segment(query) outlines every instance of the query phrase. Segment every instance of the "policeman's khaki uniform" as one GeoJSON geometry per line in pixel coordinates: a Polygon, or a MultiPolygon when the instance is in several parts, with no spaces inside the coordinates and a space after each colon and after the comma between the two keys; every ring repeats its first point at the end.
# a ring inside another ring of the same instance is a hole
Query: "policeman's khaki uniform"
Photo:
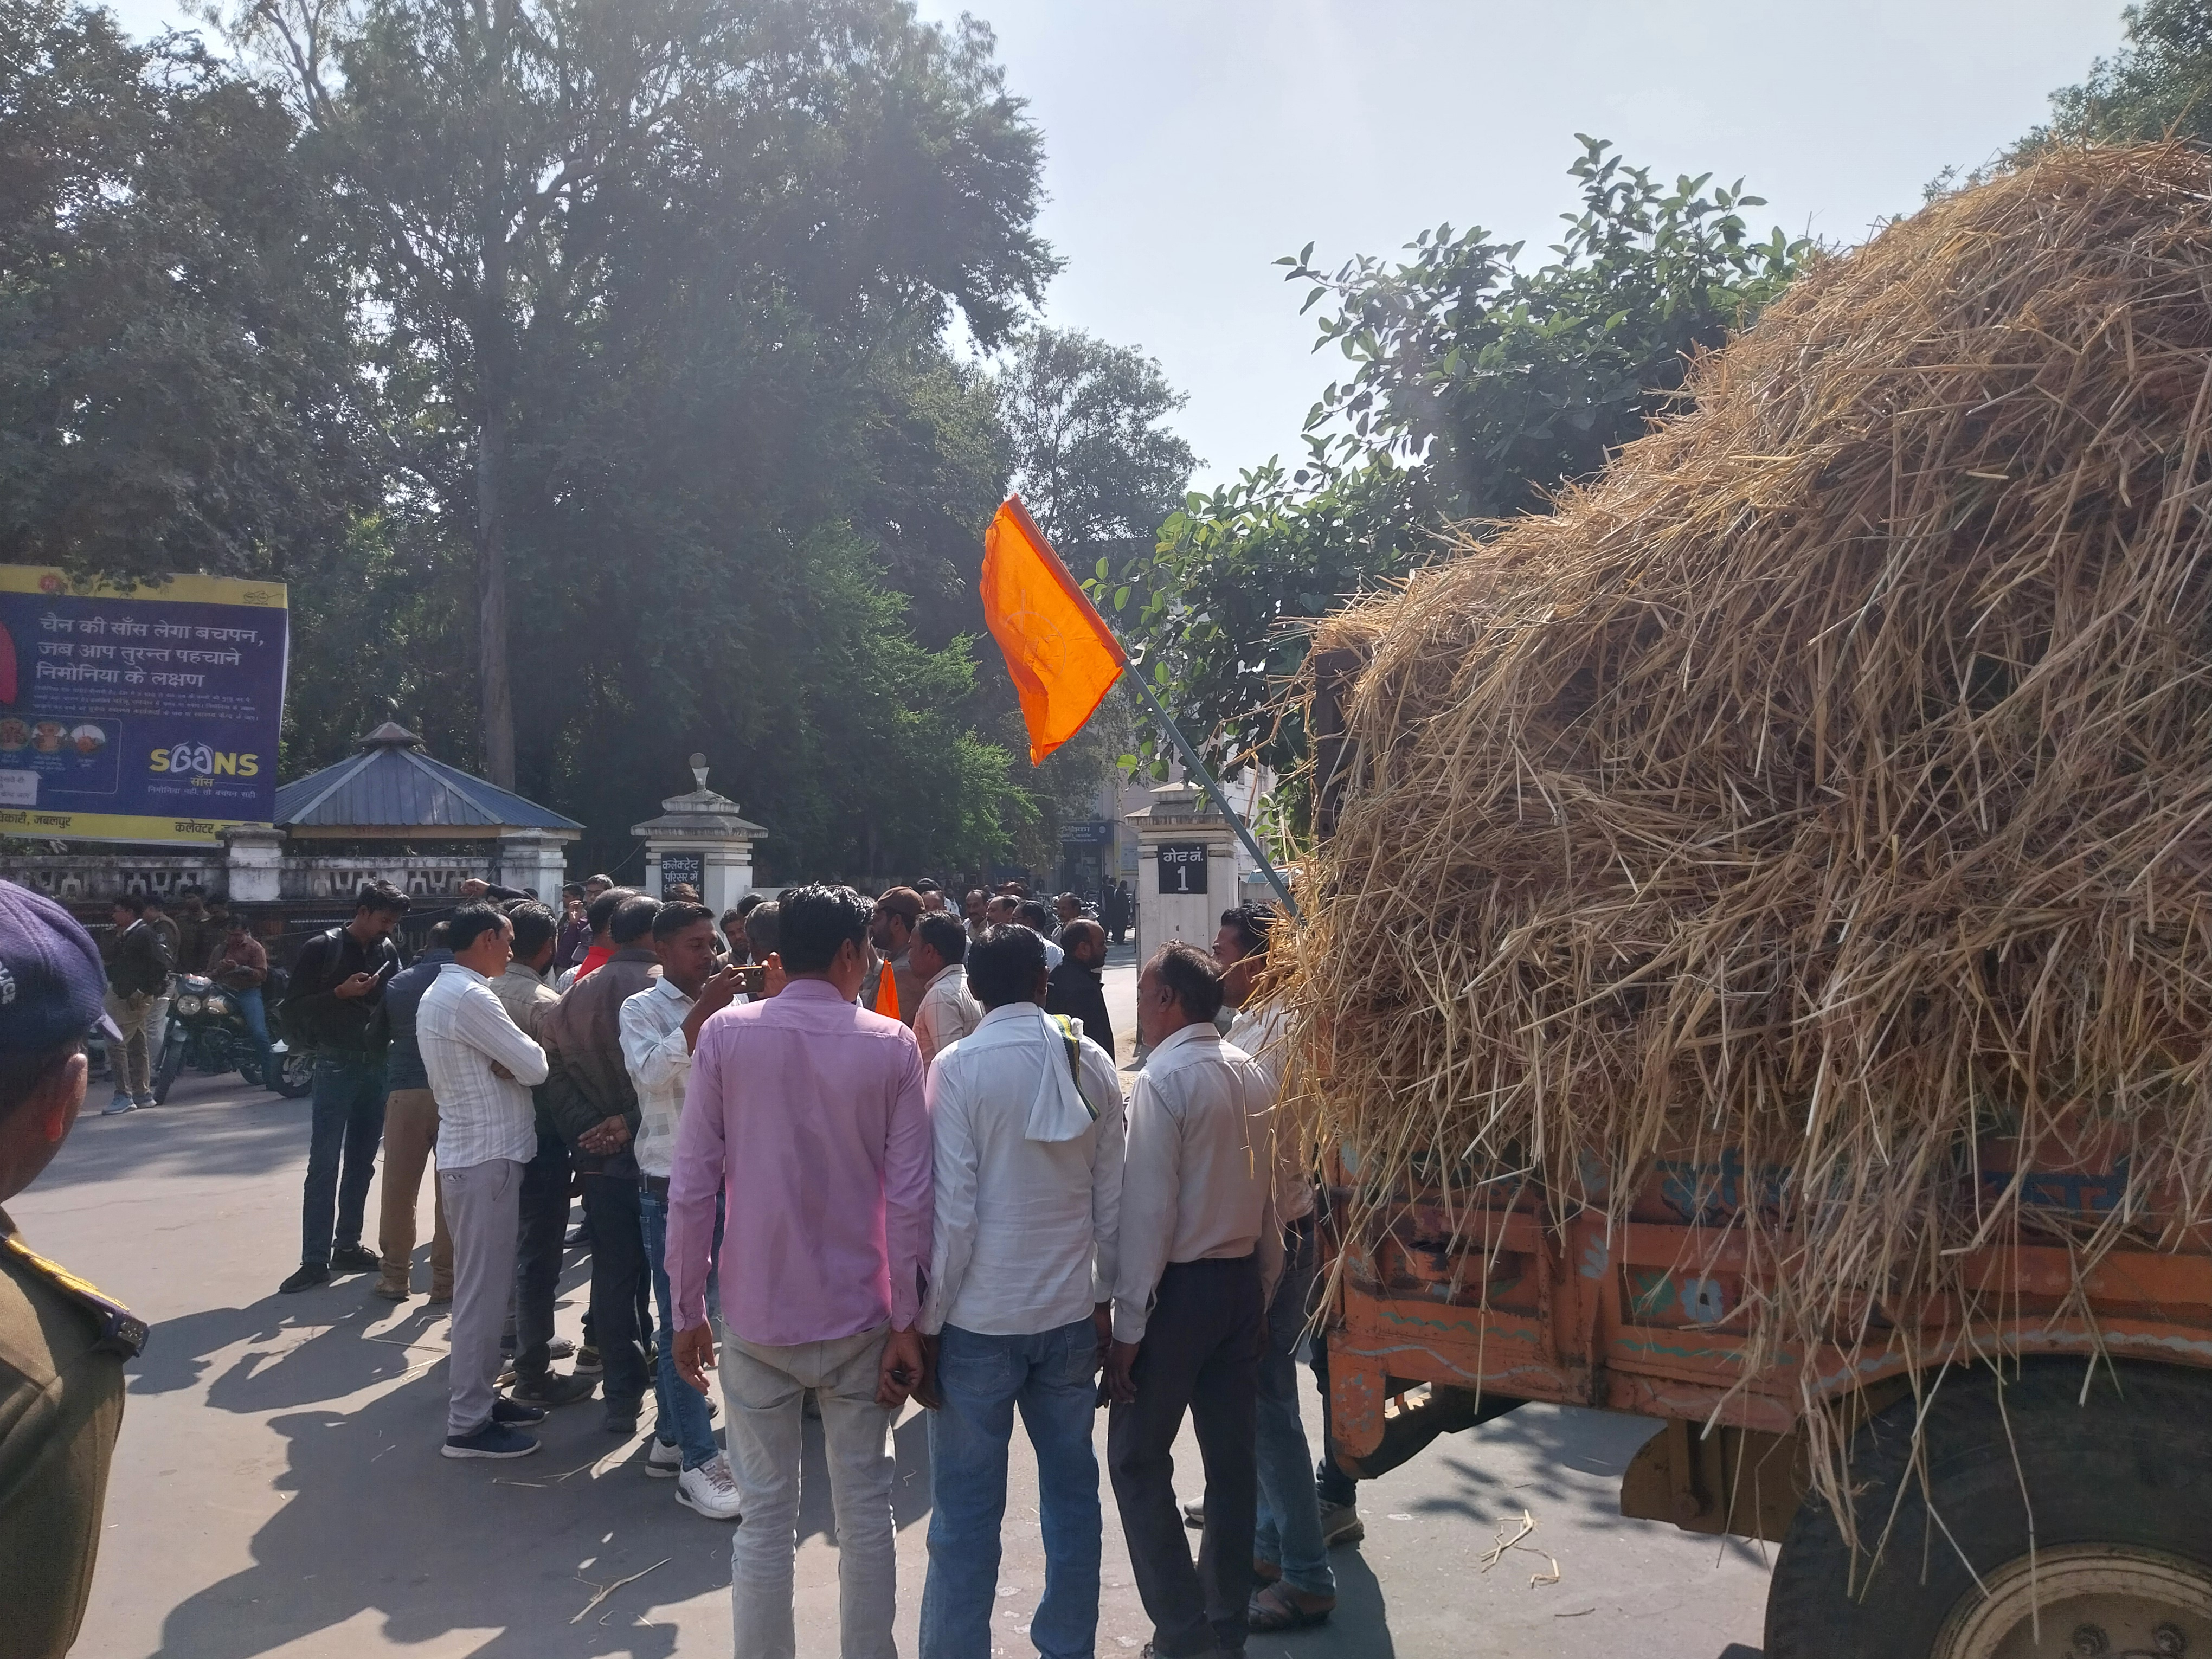
{"type": "Polygon", "coordinates": [[[4,1210],[0,1210],[0,1659],[58,1659],[74,1643],[87,1606],[100,1536],[109,1467],[124,1409],[124,1364],[143,1348],[148,1328],[133,1315],[23,1246],[4,1210]]]}

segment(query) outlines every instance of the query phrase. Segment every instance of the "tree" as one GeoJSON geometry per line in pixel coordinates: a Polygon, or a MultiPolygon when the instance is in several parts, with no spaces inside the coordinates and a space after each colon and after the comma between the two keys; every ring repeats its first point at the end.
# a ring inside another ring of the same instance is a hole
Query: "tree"
{"type": "Polygon", "coordinates": [[[226,71],[188,36],[133,45],[108,14],[46,0],[0,0],[0,556],[125,580],[181,568],[260,576],[278,574],[299,550],[337,531],[364,495],[362,394],[348,326],[349,269],[332,252],[330,201],[293,154],[294,123],[278,101],[226,71]]]}
{"type": "Polygon", "coordinates": [[[653,222],[672,219],[678,240],[758,250],[746,264],[801,290],[832,290],[843,313],[810,321],[859,325],[958,307],[985,344],[999,339],[1054,266],[1031,228],[1037,198],[1038,136],[1003,89],[987,29],[922,27],[898,0],[477,0],[443,6],[420,0],[247,0],[237,38],[277,70],[346,198],[381,323],[379,356],[411,469],[447,526],[466,526],[474,567],[480,765],[497,782],[516,778],[509,575],[520,487],[515,429],[528,393],[566,354],[592,347],[608,295],[640,240],[664,246],[653,222]]]}
{"type": "Polygon", "coordinates": [[[2096,59],[2084,82],[2051,94],[2051,121],[2033,131],[2014,151],[2020,155],[2055,141],[2123,143],[2177,136],[2212,143],[2212,9],[2202,0],[2144,0],[2121,13],[2127,44],[2113,58],[2096,59]]]}
{"type": "Polygon", "coordinates": [[[1326,302],[1316,349],[1334,345],[1352,367],[1316,404],[1306,422],[1306,457],[1293,468],[1273,459],[1206,495],[1194,493],[1163,527],[1156,550],[1115,583],[1094,577],[1093,592],[1139,623],[1162,702],[1193,715],[1194,738],[1231,769],[1255,758],[1285,771],[1304,754],[1304,734],[1279,705],[1279,688],[1304,661],[1308,623],[1345,598],[1406,572],[1438,547],[1445,527],[1547,509],[1551,491],[1589,473],[1673,403],[1693,354],[1717,345],[1787,283],[1808,251],[1778,231],[1753,241],[1741,212],[1761,198],[1686,175],[1667,186],[1589,137],[1571,169],[1583,198],[1549,264],[1524,270],[1520,244],[1499,245],[1481,230],[1424,232],[1396,265],[1362,256],[1327,272],[1311,264],[1312,248],[1283,260],[1288,281],[1309,284],[1304,309],[1326,302]]]}

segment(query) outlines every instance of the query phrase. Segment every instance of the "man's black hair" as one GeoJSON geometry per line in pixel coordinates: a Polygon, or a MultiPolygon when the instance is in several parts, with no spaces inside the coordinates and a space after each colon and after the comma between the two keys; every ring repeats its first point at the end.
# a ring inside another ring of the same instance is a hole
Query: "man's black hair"
{"type": "Polygon", "coordinates": [[[762,893],[749,890],[738,900],[732,908],[733,911],[741,920],[749,916],[753,909],[767,901],[762,893]]]}
{"type": "Polygon", "coordinates": [[[757,905],[745,917],[744,927],[750,953],[756,961],[763,963],[769,955],[778,953],[781,933],[781,907],[777,900],[769,899],[757,905]]]}
{"type": "Polygon", "coordinates": [[[704,904],[676,900],[662,905],[653,921],[651,931],[656,943],[671,939],[685,929],[704,921],[711,926],[715,922],[713,912],[704,904]]]}
{"type": "Polygon", "coordinates": [[[655,920],[663,908],[662,902],[646,895],[633,893],[625,897],[613,912],[609,927],[611,941],[618,947],[634,944],[653,933],[655,920]]]}
{"type": "Polygon", "coordinates": [[[564,899],[569,896],[574,896],[580,899],[584,895],[584,884],[580,882],[567,882],[562,884],[562,893],[564,899]]]}
{"type": "Polygon", "coordinates": [[[552,913],[544,903],[532,900],[513,901],[505,909],[514,933],[512,942],[514,956],[526,963],[556,937],[558,925],[552,913]]]}
{"type": "Polygon", "coordinates": [[[428,933],[428,945],[434,948],[450,948],[451,927],[449,918],[434,922],[428,933]]]}
{"type": "Polygon", "coordinates": [[[1157,951],[1147,966],[1174,996],[1189,1021],[1212,1022],[1224,1004],[1219,966],[1211,956],[1186,941],[1172,941],[1157,951]]]}
{"type": "Polygon", "coordinates": [[[362,883],[356,893],[356,910],[404,916],[411,908],[411,902],[407,895],[388,881],[375,879],[362,883]]]}
{"type": "Polygon", "coordinates": [[[965,966],[967,988],[986,1010],[1033,1000],[1046,964],[1042,940],[1033,930],[1018,924],[992,927],[967,952],[965,966]]]}
{"type": "Polygon", "coordinates": [[[31,1052],[0,1052],[0,1123],[40,1097],[71,1058],[84,1050],[82,1036],[72,1036],[48,1049],[31,1052]]]}
{"type": "Polygon", "coordinates": [[[116,896],[112,902],[114,906],[130,910],[135,915],[143,915],[146,907],[146,898],[143,894],[125,893],[116,896]]]}
{"type": "Polygon", "coordinates": [[[592,882],[606,883],[611,888],[614,884],[611,877],[602,872],[594,874],[586,878],[585,886],[592,882]]]}
{"type": "Polygon", "coordinates": [[[621,888],[609,888],[592,900],[586,909],[587,924],[594,935],[606,931],[616,911],[627,898],[641,896],[635,889],[621,888]]]}
{"type": "Polygon", "coordinates": [[[924,878],[911,884],[913,890],[918,892],[944,891],[941,884],[933,878],[924,878]]]}
{"type": "Polygon", "coordinates": [[[1273,907],[1263,905],[1240,905],[1222,911],[1219,920],[1220,926],[1236,932],[1243,957],[1263,963],[1267,956],[1271,932],[1278,918],[1273,907]]]}
{"type": "Polygon", "coordinates": [[[226,920],[228,927],[252,932],[252,919],[248,914],[241,909],[228,912],[226,920]]]}
{"type": "Polygon", "coordinates": [[[472,948],[483,934],[495,933],[507,923],[507,918],[496,906],[488,902],[476,901],[460,906],[446,920],[448,947],[457,954],[472,948]]]}
{"type": "Polygon", "coordinates": [[[165,902],[158,892],[149,890],[143,896],[143,908],[166,911],[165,902]]]}
{"type": "Polygon", "coordinates": [[[1076,939],[1096,936],[1103,945],[1106,940],[1106,932],[1100,924],[1086,917],[1079,916],[1070,921],[1061,929],[1059,941],[1065,948],[1072,945],[1076,939]]]}
{"type": "Polygon", "coordinates": [[[1018,903],[1015,914],[1017,922],[1023,926],[1034,928],[1042,933],[1048,933],[1059,925],[1052,908],[1042,900],[1026,897],[1018,903]]]}
{"type": "Polygon", "coordinates": [[[925,914],[916,925],[915,934],[918,939],[930,946],[947,965],[960,964],[964,961],[969,940],[965,926],[961,920],[947,912],[937,911],[925,914]]]}
{"type": "Polygon", "coordinates": [[[178,886],[177,896],[181,899],[190,897],[204,897],[204,889],[198,884],[187,884],[178,886]]]}
{"type": "Polygon", "coordinates": [[[817,974],[828,971],[845,939],[864,948],[873,907],[849,887],[814,884],[785,891],[780,897],[779,932],[783,967],[788,975],[817,974]]]}

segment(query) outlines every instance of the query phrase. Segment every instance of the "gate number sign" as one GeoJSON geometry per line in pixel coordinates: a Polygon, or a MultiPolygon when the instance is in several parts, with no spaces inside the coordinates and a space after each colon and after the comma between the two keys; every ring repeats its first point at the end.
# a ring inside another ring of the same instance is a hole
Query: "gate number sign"
{"type": "Polygon", "coordinates": [[[1205,895],[1207,891],[1207,847],[1206,843],[1171,843],[1161,845],[1158,852],[1158,890],[1164,895],[1205,895]]]}

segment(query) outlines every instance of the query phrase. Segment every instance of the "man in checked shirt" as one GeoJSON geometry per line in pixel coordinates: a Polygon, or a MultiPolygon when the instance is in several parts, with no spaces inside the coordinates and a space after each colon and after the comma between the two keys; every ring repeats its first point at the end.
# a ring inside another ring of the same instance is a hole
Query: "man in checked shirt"
{"type": "Polygon", "coordinates": [[[416,1035],[432,1091],[440,1103],[440,1183],[454,1245],[454,1296],[449,1330],[451,1395],[443,1455],[451,1458],[515,1458],[535,1452],[540,1443],[518,1427],[542,1420],[544,1409],[499,1398],[500,1338],[515,1278],[520,1201],[524,1167],[538,1150],[531,1087],[545,1080],[549,1068],[544,1049],[520,1030],[490,987],[512,958],[508,918],[489,902],[464,904],[448,920],[448,945],[454,956],[417,1006],[416,1035]]]}
{"type": "Polygon", "coordinates": [[[634,1151],[639,1170],[641,1229],[662,1332],[654,1382],[658,1409],[655,1437],[646,1462],[647,1475],[676,1479],[676,1501],[712,1520],[737,1521],[740,1500],[733,1475],[714,1441],[707,1399],[681,1379],[677,1368],[670,1282],[665,1266],[668,1190],[675,1141],[700,1029],[709,1016],[742,998],[742,969],[714,969],[716,939],[712,912],[703,904],[680,901],[665,904],[655,917],[652,936],[662,976],[623,1001],[619,1016],[622,1053],[639,1102],[641,1121],[634,1151]]]}

